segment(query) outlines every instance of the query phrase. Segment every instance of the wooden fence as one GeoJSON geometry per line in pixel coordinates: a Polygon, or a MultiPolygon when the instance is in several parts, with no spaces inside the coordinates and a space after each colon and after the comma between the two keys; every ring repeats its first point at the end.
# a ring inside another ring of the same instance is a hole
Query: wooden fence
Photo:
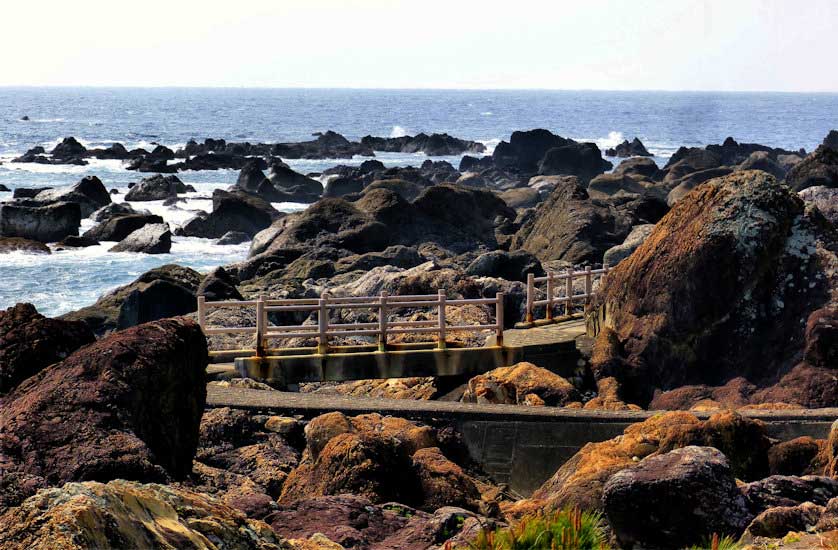
{"type": "Polygon", "coordinates": [[[525,323],[534,323],[534,309],[543,305],[545,309],[545,321],[553,321],[555,307],[561,305],[565,316],[572,315],[574,304],[579,303],[587,303],[595,294],[594,281],[603,277],[609,270],[608,266],[598,269],[593,269],[589,266],[581,271],[575,271],[572,267],[563,272],[548,272],[546,276],[537,277],[530,273],[527,278],[526,313],[525,323]],[[576,294],[574,282],[580,279],[584,280],[584,291],[576,294]],[[544,289],[538,287],[542,284],[546,285],[544,289]],[[545,297],[539,299],[540,295],[545,297]]]}
{"type": "Polygon", "coordinates": [[[368,336],[377,338],[379,351],[386,351],[389,337],[398,334],[431,334],[436,336],[437,346],[443,350],[446,346],[446,334],[450,331],[466,331],[477,332],[485,330],[495,330],[498,346],[502,346],[504,320],[503,315],[504,293],[498,292],[494,298],[476,299],[447,299],[444,289],[434,295],[409,295],[391,296],[383,292],[378,296],[344,297],[325,297],[310,299],[266,299],[260,296],[257,300],[207,302],[204,296],[198,296],[198,320],[206,335],[245,333],[254,335],[255,349],[244,350],[264,357],[269,342],[276,339],[317,338],[317,353],[327,354],[331,338],[350,336],[368,336]],[[448,325],[446,319],[446,306],[481,305],[495,306],[495,323],[482,325],[448,325]],[[215,308],[251,308],[255,308],[256,325],[249,327],[210,327],[207,323],[208,310],[215,308]],[[373,322],[340,323],[334,324],[330,321],[331,312],[343,309],[360,309],[375,312],[378,318],[373,322]],[[275,325],[269,323],[268,314],[279,313],[316,313],[317,324],[275,325]],[[388,313],[405,308],[429,308],[436,311],[436,319],[418,321],[388,320],[388,313]]]}

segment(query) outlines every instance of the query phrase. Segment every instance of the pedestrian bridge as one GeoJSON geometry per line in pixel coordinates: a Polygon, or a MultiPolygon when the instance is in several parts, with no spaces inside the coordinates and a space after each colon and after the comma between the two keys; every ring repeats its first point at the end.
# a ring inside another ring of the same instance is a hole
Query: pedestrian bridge
{"type": "Polygon", "coordinates": [[[551,273],[542,277],[528,276],[525,319],[512,330],[505,330],[505,295],[501,292],[490,298],[449,299],[444,288],[431,295],[391,295],[337,297],[326,295],[317,298],[295,299],[273,299],[262,297],[252,300],[212,302],[198,296],[198,319],[206,335],[231,334],[253,334],[253,347],[249,349],[210,349],[211,357],[232,359],[238,375],[285,386],[308,382],[433,376],[471,376],[538,356],[574,353],[576,337],[584,333],[584,324],[578,319],[584,307],[595,294],[599,280],[608,270],[606,269],[551,273]],[[253,309],[255,324],[248,327],[212,326],[208,321],[209,312],[215,309],[244,309],[253,309]],[[484,324],[452,324],[449,320],[450,307],[478,306],[491,312],[491,321],[484,324]],[[399,316],[408,311],[426,311],[425,320],[405,320],[399,316]],[[278,319],[307,318],[302,324],[282,324],[278,319]],[[420,336],[428,341],[405,342],[401,335],[420,336]],[[363,321],[339,322],[353,311],[364,313],[352,317],[363,321]],[[462,345],[469,338],[487,341],[481,346],[462,345]],[[536,313],[543,313],[543,319],[535,320],[536,313]]]}

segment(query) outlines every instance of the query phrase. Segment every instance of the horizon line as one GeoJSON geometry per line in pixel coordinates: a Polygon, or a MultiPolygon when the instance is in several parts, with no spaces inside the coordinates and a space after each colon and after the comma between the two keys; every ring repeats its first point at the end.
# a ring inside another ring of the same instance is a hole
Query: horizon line
{"type": "Polygon", "coordinates": [[[83,85],[77,84],[0,84],[0,89],[113,89],[182,90],[260,90],[271,91],[294,90],[343,91],[402,91],[415,92],[419,91],[476,92],[565,92],[624,93],[700,93],[733,94],[807,94],[838,95],[838,90],[770,90],[754,89],[732,90],[651,88],[646,89],[592,88],[506,87],[378,87],[354,86],[306,86],[302,85],[272,86],[244,85],[240,86],[220,85],[136,85],[102,84],[83,85]]]}

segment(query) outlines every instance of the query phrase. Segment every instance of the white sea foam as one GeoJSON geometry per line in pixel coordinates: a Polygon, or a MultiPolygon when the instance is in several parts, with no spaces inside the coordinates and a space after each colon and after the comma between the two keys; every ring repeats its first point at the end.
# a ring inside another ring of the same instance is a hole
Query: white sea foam
{"type": "Polygon", "coordinates": [[[595,143],[602,149],[614,147],[622,143],[625,139],[623,133],[618,131],[611,131],[606,138],[600,138],[595,140],[595,143]]]}
{"type": "Polygon", "coordinates": [[[487,140],[477,140],[481,143],[486,147],[486,155],[492,155],[496,147],[502,140],[500,139],[491,139],[487,140]]]}
{"type": "Polygon", "coordinates": [[[390,135],[391,138],[405,137],[405,136],[409,135],[407,130],[403,127],[398,125],[393,125],[390,135]]]}
{"type": "Polygon", "coordinates": [[[481,112],[481,115],[484,116],[492,116],[493,114],[493,112],[489,111],[484,111],[486,112],[481,112]]]}

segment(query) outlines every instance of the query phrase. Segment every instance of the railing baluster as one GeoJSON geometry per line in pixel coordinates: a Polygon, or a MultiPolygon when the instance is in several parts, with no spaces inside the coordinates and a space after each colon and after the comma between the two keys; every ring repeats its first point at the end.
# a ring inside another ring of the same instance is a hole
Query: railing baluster
{"type": "Polygon", "coordinates": [[[496,345],[502,347],[503,345],[504,319],[504,293],[499,291],[496,295],[496,318],[497,328],[496,345]]]}
{"type": "Polygon", "coordinates": [[[446,349],[446,294],[444,289],[438,289],[438,296],[439,311],[438,316],[438,349],[446,349]]]}
{"type": "Polygon", "coordinates": [[[381,291],[379,299],[380,303],[379,308],[379,338],[378,347],[380,352],[385,352],[387,348],[387,313],[386,309],[387,299],[387,291],[381,291]]]}
{"type": "Polygon", "coordinates": [[[554,273],[553,271],[549,271],[547,275],[547,293],[546,316],[546,320],[552,321],[553,317],[553,307],[554,287],[553,283],[554,273]]]}
{"type": "Polygon", "coordinates": [[[198,295],[198,322],[202,329],[206,328],[206,299],[204,295],[198,295]]]}
{"type": "Polygon", "coordinates": [[[528,273],[527,278],[526,310],[526,315],[525,320],[528,324],[533,322],[533,312],[534,290],[534,273],[528,273]]]}
{"type": "Polygon", "coordinates": [[[573,266],[567,269],[566,289],[565,306],[565,315],[568,316],[572,315],[573,286],[573,279],[574,273],[573,266]]]}
{"type": "Polygon", "coordinates": [[[327,300],[321,297],[318,302],[319,311],[318,316],[318,354],[325,355],[328,351],[328,337],[327,333],[328,325],[328,318],[327,300]]]}
{"type": "Polygon", "coordinates": [[[590,302],[592,294],[592,275],[591,273],[592,269],[590,265],[587,265],[585,271],[585,287],[586,303],[590,302]]]}
{"type": "Polygon", "coordinates": [[[264,300],[263,296],[258,296],[256,303],[256,339],[255,343],[256,355],[258,357],[263,357],[264,355],[266,314],[264,308],[264,300]]]}

